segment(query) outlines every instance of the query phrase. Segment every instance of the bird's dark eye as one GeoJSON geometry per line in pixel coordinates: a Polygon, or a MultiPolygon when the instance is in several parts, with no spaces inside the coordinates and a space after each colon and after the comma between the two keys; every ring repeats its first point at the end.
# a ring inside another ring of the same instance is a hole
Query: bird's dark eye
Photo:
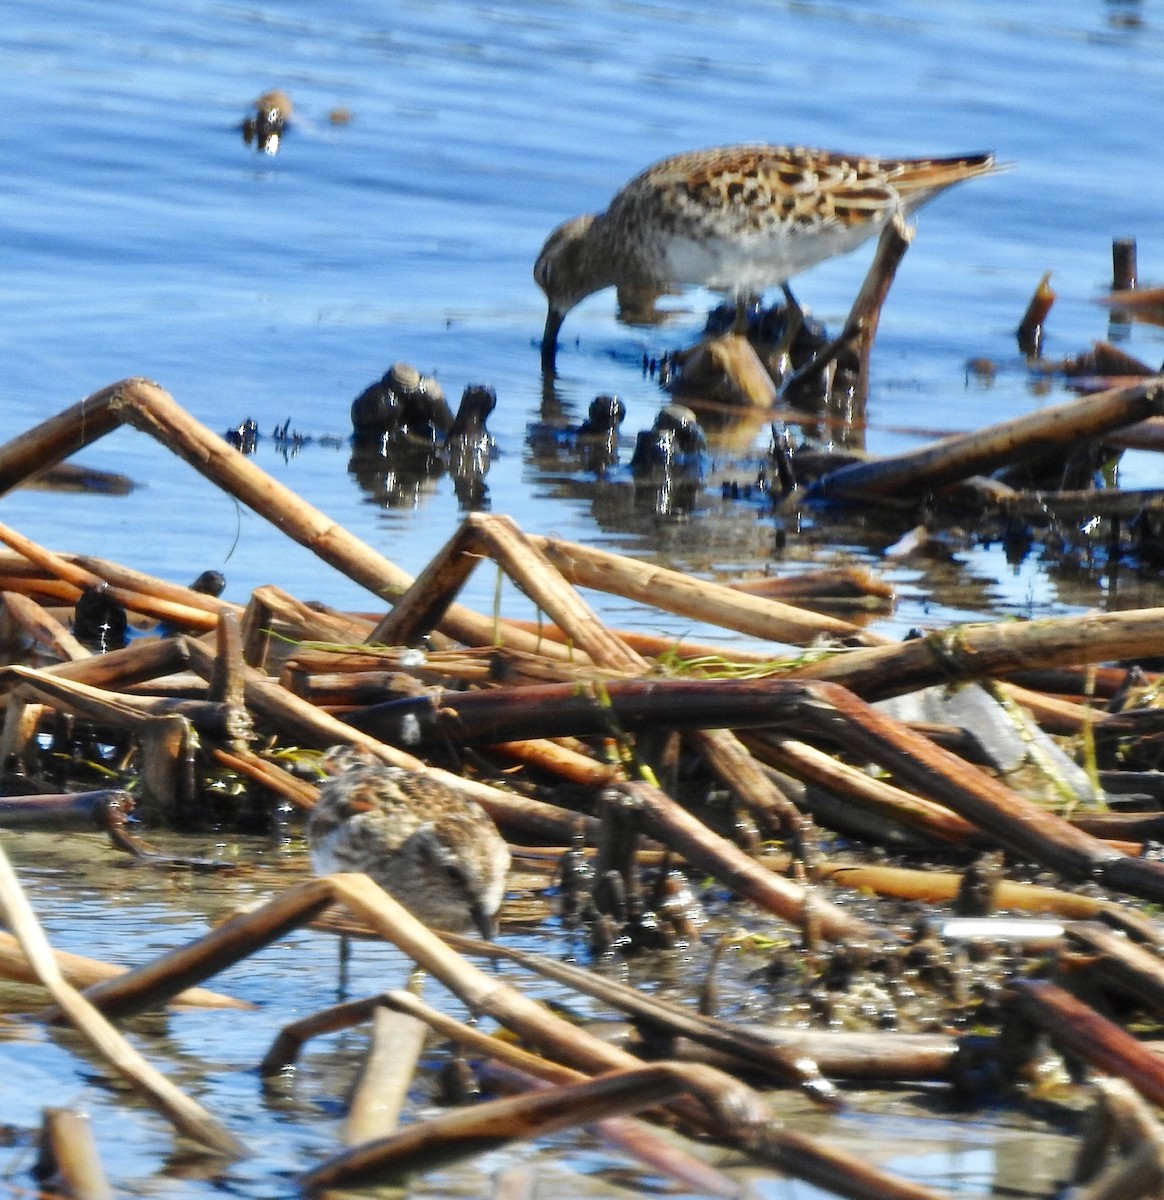
{"type": "Polygon", "coordinates": [[[464,885],[466,881],[466,876],[462,867],[454,863],[449,863],[445,865],[445,873],[449,880],[459,885],[464,885]]]}

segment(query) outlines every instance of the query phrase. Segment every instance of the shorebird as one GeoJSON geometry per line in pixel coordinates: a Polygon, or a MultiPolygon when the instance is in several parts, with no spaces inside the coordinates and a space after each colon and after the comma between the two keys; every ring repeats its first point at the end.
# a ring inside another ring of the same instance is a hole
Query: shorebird
{"type": "Polygon", "coordinates": [[[339,769],[320,784],[319,798],[308,820],[306,834],[314,869],[320,876],[344,871],[363,872],[432,929],[459,932],[475,926],[487,939],[493,934],[494,918],[503,897],[510,855],[490,816],[476,803],[434,777],[387,765],[360,750],[344,747],[328,752],[324,765],[339,769]]]}
{"type": "Polygon", "coordinates": [[[700,285],[736,296],[737,303],[787,281],[810,266],[850,250],[879,232],[898,210],[907,215],[951,185],[996,170],[993,153],[978,153],[940,158],[882,159],[799,147],[748,145],[679,153],[655,164],[623,186],[603,213],[580,216],[562,224],[550,234],[534,266],[534,278],[547,297],[548,311],[542,345],[542,367],[553,370],[559,330],[567,313],[584,298],[609,286],[617,287],[621,302],[641,301],[685,285],[700,285]]]}

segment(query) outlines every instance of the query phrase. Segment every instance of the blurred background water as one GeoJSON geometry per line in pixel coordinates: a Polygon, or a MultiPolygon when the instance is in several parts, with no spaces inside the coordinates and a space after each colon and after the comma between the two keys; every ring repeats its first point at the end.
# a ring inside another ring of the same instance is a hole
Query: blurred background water
{"type": "MultiPolygon", "coordinates": [[[[673,150],[747,141],[802,143],[871,154],[912,155],[993,149],[1014,170],[960,187],[926,208],[883,315],[873,363],[868,447],[882,453],[915,444],[919,433],[967,429],[1020,414],[1063,394],[1035,383],[1018,353],[1012,332],[1040,275],[1050,270],[1059,295],[1044,343],[1048,356],[1078,352],[1109,331],[1097,297],[1109,286],[1112,237],[1137,237],[1143,278],[1164,278],[1160,112],[1164,110],[1164,24],[1153,0],[913,2],[514,0],[509,3],[170,3],[9,1],[0,24],[0,437],[8,438],[122,376],[151,376],[213,430],[247,419],[342,438],[286,457],[264,441],[259,464],[408,570],[416,572],[464,516],[448,478],[438,479],[409,505],[385,508],[348,473],[350,400],[398,359],[438,375],[453,403],[468,382],[496,387],[498,457],[487,477],[489,506],[524,526],[704,570],[767,566],[775,527],[762,509],[727,505],[711,490],[682,518],[631,511],[578,480],[549,474],[528,455],[525,432],[547,407],[537,350],[545,307],[529,271],[547,232],[565,217],[600,208],[635,171],[673,150]],[[243,144],[239,124],[257,94],[276,85],[292,94],[297,120],[274,158],[243,144]],[[968,358],[992,358],[999,368],[990,387],[966,379],[968,358]]],[[[226,573],[228,598],[243,601],[262,582],[341,606],[369,608],[371,598],[227,499],[159,445],[125,429],[80,455],[85,464],[128,474],[141,485],[125,498],[16,491],[0,500],[0,519],[54,548],[100,554],[184,583],[211,566],[226,573]]],[[[553,402],[577,420],[598,392],[617,392],[628,405],[627,431],[648,427],[663,400],[641,358],[693,340],[714,297],[688,292],[662,329],[619,325],[609,293],[588,300],[567,322],[553,402]]],[[[886,566],[901,599],[885,630],[984,614],[1058,611],[1107,603],[1103,573],[1063,580],[1033,558],[1013,567],[997,551],[972,549],[947,566],[886,566]]],[[[820,266],[796,281],[800,300],[835,329],[867,266],[868,250],[820,266]]],[[[159,1183],[144,1151],[117,1180],[126,1192],[201,1191],[208,1183],[159,1183]]],[[[1134,326],[1123,344],[1154,365],[1162,359],[1160,330],[1134,326]]],[[[253,1162],[229,1177],[234,1192],[269,1196],[270,1180],[253,1162]]],[[[1155,459],[1129,455],[1123,481],[1146,487],[1160,481],[1155,459]]],[[[254,1084],[232,1064],[215,1084],[220,1100],[254,1084]]],[[[35,1089],[20,1086],[3,1118],[24,1125],[35,1089]]],[[[495,581],[480,571],[466,599],[488,610],[495,581]]],[[[657,622],[615,601],[599,602],[620,623],[657,622]]],[[[261,1111],[243,1137],[271,1138],[276,1113],[261,1111]]],[[[858,540],[844,549],[880,566],[878,545],[858,540]]],[[[72,903],[39,879],[45,905],[72,903]]],[[[312,1158],[307,1133],[286,1161],[312,1158]]]]}

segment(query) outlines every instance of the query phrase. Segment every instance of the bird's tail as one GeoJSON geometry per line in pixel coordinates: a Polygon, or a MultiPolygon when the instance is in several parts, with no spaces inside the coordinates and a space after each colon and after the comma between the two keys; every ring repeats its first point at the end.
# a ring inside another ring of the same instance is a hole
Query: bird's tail
{"type": "Polygon", "coordinates": [[[1008,167],[997,165],[993,152],[987,152],[938,158],[902,160],[886,165],[892,186],[905,198],[914,193],[930,194],[976,176],[994,173],[1008,167]]]}

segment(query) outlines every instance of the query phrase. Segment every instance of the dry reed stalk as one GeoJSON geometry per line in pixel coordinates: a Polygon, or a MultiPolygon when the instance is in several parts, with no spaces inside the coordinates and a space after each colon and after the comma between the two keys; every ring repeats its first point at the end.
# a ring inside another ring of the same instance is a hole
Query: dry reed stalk
{"type": "Polygon", "coordinates": [[[100,1153],[87,1116],[68,1109],[47,1107],[44,1111],[37,1158],[34,1173],[52,1193],[74,1200],[114,1200],[114,1193],[109,1185],[101,1164],[100,1153]]]}
{"type": "MultiPolygon", "coordinates": [[[[30,561],[23,555],[15,551],[0,548],[0,576],[17,578],[26,581],[62,583],[60,581],[30,561]]],[[[24,587],[18,587],[13,590],[23,591],[24,587]]],[[[4,447],[0,445],[0,454],[4,447]]]]}
{"type": "Polygon", "coordinates": [[[122,420],[115,406],[110,403],[119,385],[115,385],[95,394],[0,446],[0,495],[19,485],[29,483],[77,451],[118,427],[122,420]]]}
{"type": "Polygon", "coordinates": [[[112,588],[155,597],[189,609],[199,609],[213,616],[225,610],[241,617],[243,606],[191,588],[170,582],[110,560],[86,554],[66,554],[61,557],[107,582],[112,588]]]}
{"type": "Polygon", "coordinates": [[[0,575],[0,590],[9,591],[26,596],[39,602],[46,602],[55,607],[72,607],[80,595],[82,590],[62,580],[48,579],[32,574],[23,576],[10,570],[0,575]]]}
{"type": "MultiPolygon", "coordinates": [[[[339,716],[354,709],[381,702],[395,694],[415,695],[425,687],[413,675],[386,671],[305,675],[299,672],[293,664],[288,664],[280,677],[280,684],[296,695],[339,716]]],[[[531,738],[526,740],[500,743],[484,748],[489,752],[560,776],[582,786],[600,788],[622,774],[621,766],[596,761],[590,754],[565,746],[559,741],[531,738]]],[[[482,682],[489,682],[489,672],[481,672],[482,682]]],[[[442,671],[442,678],[450,677],[442,671]]]]}
{"type": "Polygon", "coordinates": [[[390,612],[377,623],[366,639],[370,644],[386,646],[412,646],[437,626],[480,561],[481,555],[473,550],[476,536],[473,528],[466,519],[432,557],[418,576],[395,602],[390,612]]]}
{"type": "Polygon", "coordinates": [[[135,685],[185,671],[189,665],[189,657],[185,650],[186,642],[181,638],[145,638],[134,641],[123,649],[113,650],[81,660],[51,665],[40,669],[40,675],[72,681],[108,690],[127,689],[135,685]]]}
{"type": "Polygon", "coordinates": [[[105,828],[113,816],[124,820],[124,815],[133,812],[135,801],[126,791],[106,789],[81,793],[57,794],[43,794],[0,797],[0,826],[6,828],[36,826],[62,828],[105,828]]]}
{"type": "MultiPolygon", "coordinates": [[[[308,1194],[396,1179],[405,1173],[424,1170],[453,1158],[465,1157],[520,1139],[530,1139],[668,1101],[700,1088],[699,1068],[688,1065],[661,1063],[609,1073],[595,1080],[565,1084],[513,1098],[489,1101],[465,1109],[447,1110],[438,1117],[410,1126],[396,1134],[336,1155],[300,1177],[299,1186],[308,1194]]],[[[748,1126],[764,1123],[765,1114],[757,1096],[754,1107],[735,1114],[736,1121],[748,1126]]]]}
{"type": "Polygon", "coordinates": [[[0,523],[0,541],[26,558],[37,567],[49,574],[81,590],[100,585],[103,581],[96,575],[76,565],[66,558],[51,551],[7,526],[0,523]]]}
{"type": "Polygon", "coordinates": [[[295,1064],[304,1045],[313,1038],[346,1030],[367,1021],[384,1000],[380,995],[330,1006],[291,1023],[281,1029],[259,1065],[259,1071],[264,1078],[285,1073],[295,1064]]]}
{"type": "Polygon", "coordinates": [[[511,518],[492,514],[471,514],[465,521],[475,533],[474,545],[482,553],[488,554],[507,574],[567,636],[574,645],[605,670],[638,674],[648,669],[648,663],[610,631],[546,557],[534,540],[525,536],[511,518]]]}
{"type": "MultiPolygon", "coordinates": [[[[578,820],[577,814],[548,803],[516,795],[426,764],[414,756],[382,742],[333,717],[289,692],[268,676],[248,666],[245,672],[245,691],[248,709],[275,726],[293,743],[324,750],[335,745],[356,745],[364,748],[388,764],[421,773],[428,773],[480,803],[499,824],[524,831],[527,835],[548,841],[569,842],[578,820]]],[[[213,672],[213,660],[208,649],[199,642],[187,641],[186,646],[192,666],[206,679],[213,672]]]]}
{"type": "MultiPolygon", "coordinates": [[[[224,610],[219,616],[215,639],[216,649],[214,667],[207,688],[207,699],[212,702],[224,704],[234,709],[245,711],[245,677],[246,665],[243,659],[240,621],[234,612],[224,610]]],[[[236,748],[243,749],[246,745],[240,741],[236,748]]]]}
{"type": "Polygon", "coordinates": [[[335,891],[329,880],[312,880],[294,886],[252,912],[237,915],[186,947],[180,947],[117,977],[96,984],[84,991],[85,1000],[108,1017],[121,1018],[170,1002],[180,992],[219,972],[313,919],[334,902],[335,891]]]}
{"type": "Polygon", "coordinates": [[[621,764],[602,762],[558,742],[547,739],[532,739],[497,743],[486,747],[489,753],[503,756],[539,770],[546,771],[579,786],[598,790],[625,776],[625,771],[621,764]]]}
{"type": "Polygon", "coordinates": [[[427,1025],[416,1017],[377,1005],[372,1014],[372,1035],[352,1095],[343,1129],[343,1143],[350,1147],[390,1135],[396,1130],[426,1039],[427,1025]]]}
{"type": "MultiPolygon", "coordinates": [[[[0,447],[0,494],[126,423],[150,435],[194,468],[328,563],[381,599],[392,601],[404,593],[413,581],[410,576],[270,476],[183,410],[159,385],[140,377],[114,383],[0,447]]],[[[506,644],[537,652],[536,639],[457,604],[448,608],[441,630],[465,644],[490,645],[502,633],[506,644]]]]}
{"type": "Polygon", "coordinates": [[[901,694],[932,684],[941,685],[1008,674],[1012,671],[1095,663],[1124,658],[1136,659],[1164,654],[1164,607],[1038,619],[1027,622],[1002,622],[961,625],[895,645],[858,649],[790,667],[784,678],[838,682],[870,701],[901,694]]]}
{"type": "Polygon", "coordinates": [[[747,595],[722,584],[707,581],[608,552],[557,539],[535,536],[528,539],[572,585],[607,592],[680,615],[770,641],[803,646],[823,637],[854,641],[862,645],[881,644],[885,639],[862,630],[857,625],[769,599],[747,595]]]}
{"type": "Polygon", "coordinates": [[[645,832],[671,848],[693,866],[711,874],[732,891],[803,931],[810,920],[821,936],[834,942],[861,941],[871,944],[883,943],[889,936],[885,930],[847,912],[812,891],[766,870],[732,843],[714,833],[659,789],[640,782],[616,784],[609,790],[618,793],[631,808],[645,832]]]}
{"type": "MultiPolygon", "coordinates": [[[[460,997],[471,1009],[490,1015],[534,1045],[585,1071],[617,1071],[640,1067],[638,1059],[565,1022],[523,994],[467,963],[364,875],[341,875],[296,886],[259,910],[236,917],[198,941],[133,972],[127,984],[106,984],[97,989],[107,1005],[123,1011],[159,1002],[177,988],[208,976],[308,920],[336,899],[460,997]]],[[[893,1179],[885,1174],[807,1137],[772,1127],[754,1092],[714,1069],[687,1064],[677,1069],[682,1091],[697,1091],[721,1115],[711,1123],[719,1133],[806,1179],[827,1182],[844,1195],[872,1198],[893,1179]]],[[[906,1185],[897,1195],[933,1200],[934,1193],[906,1185]]]]}
{"type": "MultiPolygon", "coordinates": [[[[959,893],[965,877],[960,873],[881,866],[856,866],[825,861],[815,864],[819,878],[841,887],[851,888],[885,897],[919,901],[934,904],[952,901],[959,893]]],[[[1069,919],[1092,918],[1117,907],[1114,902],[1048,887],[1000,880],[993,896],[998,909],[1052,914],[1069,919]]],[[[772,869],[781,869],[787,859],[783,856],[771,856],[772,869]]],[[[768,864],[769,855],[760,860],[768,864]]]]}
{"type": "Polygon", "coordinates": [[[8,619],[36,643],[44,647],[62,659],[73,661],[91,657],[91,652],[77,640],[70,630],[60,621],[44,610],[42,606],[22,594],[8,591],[0,593],[0,599],[8,619]]]}
{"type": "Polygon", "coordinates": [[[852,395],[844,397],[846,404],[859,407],[863,417],[868,388],[869,362],[882,308],[899,266],[913,239],[913,229],[907,226],[899,209],[881,231],[873,259],[860,289],[852,305],[839,341],[843,343],[839,356],[843,362],[850,357],[856,360],[852,395]]]}
{"type": "Polygon", "coordinates": [[[1164,1106],[1164,1061],[1130,1033],[1057,985],[1044,980],[1022,979],[1011,983],[1011,1004],[1017,1013],[1043,1031],[1057,1047],[1103,1072],[1123,1079],[1153,1105],[1164,1106]]]}
{"type": "Polygon", "coordinates": [[[772,778],[766,774],[737,735],[727,729],[689,730],[684,739],[689,746],[699,752],[718,779],[736,796],[755,821],[764,837],[790,836],[797,831],[803,834],[811,823],[811,818],[803,813],[786,797],[772,778]]]}
{"type": "Polygon", "coordinates": [[[220,765],[265,787],[287,800],[303,811],[309,811],[314,805],[318,796],[318,788],[296,777],[286,770],[263,759],[249,750],[226,751],[220,748],[212,748],[211,755],[220,765]]]}
{"type": "Polygon", "coordinates": [[[1087,966],[1088,978],[1112,986],[1121,995],[1130,993],[1157,1015],[1164,1012],[1164,965],[1157,954],[1139,945],[1107,926],[1093,921],[1074,922],[1066,929],[1068,944],[1093,958],[1087,966]]]}
{"type": "MultiPolygon", "coordinates": [[[[152,436],[207,477],[378,598],[391,601],[403,594],[413,581],[410,576],[274,479],[179,407],[168,393],[146,379],[129,379],[101,391],[72,409],[75,430],[88,420],[92,429],[94,408],[111,408],[121,420],[152,436]]],[[[506,644],[536,652],[535,642],[522,633],[459,605],[448,608],[440,630],[466,644],[493,644],[500,634],[506,644]]],[[[48,430],[48,451],[57,444],[57,427],[51,421],[38,428],[48,430]]],[[[4,483],[7,461],[0,453],[0,490],[4,483]]],[[[25,436],[35,443],[38,430],[25,436]]],[[[96,428],[105,422],[98,417],[96,428]]]]}
{"type": "Polygon", "coordinates": [[[1164,814],[1158,811],[1142,812],[1110,812],[1072,813],[1068,818],[1071,824],[1094,837],[1109,843],[1119,842],[1140,844],[1148,842],[1159,842],[1164,836],[1164,814]]]}
{"type": "Polygon", "coordinates": [[[744,741],[762,761],[806,782],[813,783],[834,795],[894,822],[944,842],[965,845],[981,841],[982,835],[976,826],[939,805],[894,786],[801,741],[761,731],[744,734],[744,741]]]}
{"type": "Polygon", "coordinates": [[[244,661],[251,667],[262,670],[267,670],[275,635],[272,628],[273,620],[270,609],[260,597],[252,593],[241,622],[244,661]]]}
{"type": "Polygon", "coordinates": [[[866,754],[927,797],[936,800],[991,834],[1004,848],[1052,868],[1072,879],[1086,879],[1151,900],[1164,900],[1164,863],[1134,858],[1110,848],[913,731],[881,713],[835,683],[808,683],[801,715],[814,729],[856,751],[866,754]]]}
{"type": "Polygon", "coordinates": [[[207,1111],[184,1094],[145,1060],[97,1010],[65,981],[6,855],[0,845],[0,909],[40,980],[69,1021],[106,1062],[181,1133],[209,1151],[230,1156],[242,1155],[242,1144],[207,1111]]]}
{"type": "MultiPolygon", "coordinates": [[[[461,648],[421,653],[401,647],[367,647],[359,652],[348,646],[306,645],[297,647],[283,665],[282,672],[289,677],[317,674],[371,673],[377,671],[410,676],[422,684],[446,686],[452,681],[461,686],[494,684],[499,677],[511,682],[565,681],[591,678],[602,675],[596,667],[580,659],[576,663],[502,648],[461,648]]],[[[536,624],[530,623],[529,631],[536,631],[536,624]]]]}
{"type": "Polygon", "coordinates": [[[109,1015],[125,1016],[168,1001],[178,991],[211,976],[311,920],[333,903],[339,902],[377,934],[395,945],[464,1001],[473,1010],[492,1016],[547,1052],[589,1073],[641,1065],[639,1060],[567,1023],[533,1000],[468,963],[365,875],[337,875],[295,885],[258,909],[236,915],[192,944],[172,951],[116,979],[96,985],[85,993],[90,1003],[109,1015]]]}
{"type": "Polygon", "coordinates": [[[275,585],[264,585],[255,589],[252,595],[252,603],[260,605],[267,615],[272,629],[277,631],[281,637],[296,641],[318,641],[335,643],[341,645],[352,645],[366,640],[373,627],[372,623],[350,615],[321,610],[306,604],[275,585]]]}
{"type": "MultiPolygon", "coordinates": [[[[596,1127],[606,1139],[667,1176],[702,1194],[731,1198],[739,1195],[739,1186],[721,1172],[706,1164],[682,1148],[674,1131],[661,1136],[657,1130],[637,1119],[607,1118],[597,1122],[596,1127]]],[[[423,1021],[437,1033],[454,1042],[462,1049],[500,1062],[541,1080],[557,1082],[576,1082],[588,1078],[584,1074],[525,1051],[511,1042],[484,1033],[476,1027],[467,1025],[426,1005],[410,992],[392,991],[381,997],[384,1004],[423,1021]]]]}
{"type": "Polygon", "coordinates": [[[816,1101],[836,1105],[838,1093],[822,1075],[810,1053],[804,1053],[798,1044],[794,1053],[778,1038],[773,1038],[754,1028],[711,1019],[611,978],[548,957],[502,945],[474,943],[462,935],[445,934],[442,938],[456,948],[497,960],[511,961],[538,975],[559,982],[616,1009],[669,1038],[683,1037],[733,1058],[737,1071],[743,1063],[750,1072],[800,1087],[816,1101]]]}
{"type": "MultiPolygon", "coordinates": [[[[612,633],[542,553],[538,545],[521,532],[511,518],[488,514],[470,514],[452,541],[439,554],[413,591],[418,595],[425,625],[438,619],[442,596],[445,603],[463,584],[474,554],[491,557],[555,624],[570,641],[606,672],[646,673],[650,664],[612,633]]],[[[774,785],[758,769],[731,733],[721,730],[692,738],[716,772],[752,810],[761,813],[767,826],[789,827],[795,815],[774,785]]],[[[413,624],[407,631],[411,637],[424,630],[422,626],[413,624]]],[[[386,627],[396,634],[405,626],[386,627]]]]}
{"type": "Polygon", "coordinates": [[[245,707],[212,701],[143,697],[105,690],[30,668],[12,666],[0,668],[0,687],[17,700],[41,700],[95,722],[143,735],[154,720],[177,716],[185,718],[208,738],[232,741],[246,741],[253,733],[250,717],[245,707]]]}
{"type": "MultiPolygon", "coordinates": [[[[959,1054],[959,1038],[939,1033],[858,1032],[834,1028],[795,1029],[746,1024],[739,1028],[779,1047],[791,1056],[811,1059],[829,1080],[866,1083],[878,1082],[899,1085],[910,1082],[950,1082],[954,1076],[959,1054]]],[[[751,1079],[752,1070],[746,1058],[714,1050],[684,1037],[678,1037],[669,1042],[667,1054],[675,1060],[701,1062],[751,1079]]]]}
{"type": "Polygon", "coordinates": [[[1092,438],[1158,414],[1164,404],[1164,387],[1159,376],[1077,400],[1044,407],[1031,414],[969,433],[950,436],[901,455],[842,467],[820,478],[808,491],[809,498],[830,499],[912,495],[944,486],[970,476],[991,471],[1035,453],[1083,439],[1092,438]]]}
{"type": "Polygon", "coordinates": [[[347,715],[352,727],[392,743],[407,741],[416,747],[489,743],[538,736],[614,736],[645,729],[731,729],[779,724],[794,716],[805,686],[776,676],[746,680],[654,678],[531,685],[464,692],[451,691],[373,705],[347,715]]]}
{"type": "Polygon", "coordinates": [[[21,766],[32,772],[39,757],[38,738],[43,721],[54,713],[48,706],[26,703],[12,697],[6,697],[4,705],[3,723],[0,727],[0,762],[21,766]]]}
{"type": "MultiPolygon", "coordinates": [[[[81,990],[126,973],[127,968],[59,950],[54,950],[53,955],[62,976],[72,987],[81,990]]],[[[39,984],[41,980],[15,937],[0,930],[0,976],[17,982],[39,984]]],[[[254,1005],[224,994],[201,988],[190,988],[175,994],[170,1002],[174,1005],[203,1008],[223,1008],[249,1011],[254,1005]]]]}
{"type": "Polygon", "coordinates": [[[300,669],[297,661],[285,664],[279,678],[279,684],[298,696],[330,711],[349,709],[386,701],[396,696],[421,694],[425,687],[415,676],[399,671],[386,670],[346,671],[310,674],[300,669]]]}
{"type": "MultiPolygon", "coordinates": [[[[705,663],[710,672],[730,664],[741,664],[760,667],[773,665],[773,655],[771,651],[729,644],[698,643],[618,628],[615,633],[628,646],[644,657],[650,659],[660,658],[677,659],[686,664],[687,660],[705,663]]],[[[567,639],[560,629],[550,624],[540,625],[534,622],[514,620],[512,624],[531,633],[537,633],[546,640],[564,643],[567,639]]]]}
{"type": "MultiPolygon", "coordinates": [[[[216,616],[202,608],[118,587],[110,587],[108,595],[128,610],[194,630],[207,630],[213,628],[216,616]]],[[[38,566],[77,588],[107,585],[102,578],[65,557],[52,552],[4,525],[0,523],[0,540],[27,557],[38,566]]]]}
{"type": "Polygon", "coordinates": [[[1003,695],[1029,712],[1036,723],[1046,732],[1074,736],[1088,730],[1099,731],[1116,717],[1100,708],[1090,707],[1084,698],[1061,698],[1050,696],[1010,682],[999,681],[996,685],[1003,695]]]}

